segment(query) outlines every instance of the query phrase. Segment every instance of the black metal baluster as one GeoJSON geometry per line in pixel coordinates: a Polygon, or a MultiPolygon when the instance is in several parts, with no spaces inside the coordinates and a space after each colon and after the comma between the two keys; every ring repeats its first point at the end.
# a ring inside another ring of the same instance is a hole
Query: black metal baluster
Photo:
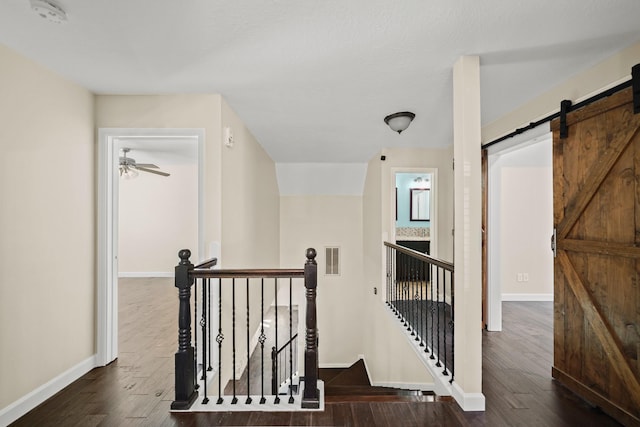
{"type": "MultiPolygon", "coordinates": [[[[198,284],[199,280],[195,278],[194,283],[194,318],[193,316],[194,322],[194,329],[193,333],[194,339],[194,350],[195,354],[194,363],[194,371],[197,379],[198,367],[198,359],[199,355],[198,348],[198,341],[197,324],[199,324],[198,319],[198,284]]],[[[195,389],[198,390],[200,386],[196,380],[195,389]]]]}
{"type": "Polygon", "coordinates": [[[293,309],[292,304],[292,278],[289,278],[289,344],[289,355],[290,381],[289,385],[290,395],[288,403],[290,404],[294,403],[293,392],[293,347],[292,338],[293,334],[292,327],[292,314],[293,309]]]}
{"type": "Polygon", "coordinates": [[[385,300],[387,305],[390,306],[389,293],[389,278],[390,266],[389,251],[389,247],[385,247],[385,269],[386,267],[385,274],[385,300]]]}
{"type": "Polygon", "coordinates": [[[446,288],[447,290],[446,283],[446,273],[443,277],[443,283],[444,281],[443,288],[444,297],[443,299],[444,301],[443,305],[445,326],[444,324],[443,329],[444,327],[443,334],[443,348],[444,346],[443,352],[444,354],[442,359],[444,365],[444,369],[442,373],[443,375],[448,376],[447,367],[447,329],[446,331],[448,325],[446,317],[446,288]]]}
{"type": "Polygon", "coordinates": [[[392,262],[391,257],[391,248],[386,246],[386,283],[385,294],[386,302],[389,307],[393,308],[392,304],[391,295],[391,265],[392,262]]]}
{"type": "MultiPolygon", "coordinates": [[[[434,344],[434,327],[435,323],[434,319],[434,315],[436,307],[435,308],[434,293],[434,278],[432,277],[430,290],[431,292],[430,311],[431,323],[430,346],[431,353],[430,359],[435,359],[434,350],[435,345],[434,344]]],[[[436,267],[436,273],[435,282],[437,283],[439,279],[438,270],[436,267]]]]}
{"type": "Polygon", "coordinates": [[[415,260],[412,256],[409,259],[409,277],[408,300],[409,307],[408,318],[409,316],[407,331],[411,331],[411,336],[416,336],[413,328],[414,316],[415,312],[414,301],[415,275],[415,260]]]}
{"type": "Polygon", "coordinates": [[[454,275],[452,270],[450,273],[451,277],[450,282],[450,293],[451,297],[450,299],[451,305],[450,311],[451,315],[450,322],[450,327],[452,335],[451,342],[451,369],[450,367],[451,374],[451,378],[449,382],[452,383],[454,379],[454,372],[455,362],[454,358],[455,340],[454,308],[455,308],[454,295],[454,275]]]}
{"type": "Polygon", "coordinates": [[[222,349],[222,344],[224,337],[222,330],[222,278],[218,278],[218,333],[216,337],[216,341],[218,344],[218,395],[217,404],[221,404],[223,403],[221,383],[222,377],[221,367],[222,359],[221,351],[222,349]]]}
{"type": "Polygon", "coordinates": [[[423,339],[423,335],[424,331],[422,326],[423,324],[423,315],[424,317],[423,310],[424,301],[423,294],[423,280],[425,280],[424,283],[426,286],[426,281],[425,268],[426,262],[422,261],[421,260],[420,264],[419,299],[419,309],[418,328],[419,346],[424,346],[423,339]]]}
{"type": "Polygon", "coordinates": [[[238,400],[236,394],[236,321],[235,298],[235,278],[232,278],[232,376],[233,396],[231,404],[236,404],[238,400]]]}
{"type": "Polygon", "coordinates": [[[404,254],[405,273],[404,278],[404,308],[403,312],[404,318],[404,325],[408,330],[410,329],[409,320],[409,314],[411,309],[410,304],[410,268],[411,258],[404,254]]]}
{"type": "Polygon", "coordinates": [[[441,364],[441,317],[440,293],[440,281],[438,277],[436,292],[437,304],[437,329],[436,327],[437,336],[436,341],[437,345],[436,362],[435,366],[439,367],[443,366],[441,364]]]}
{"type": "Polygon", "coordinates": [[[261,395],[260,404],[264,404],[266,401],[264,394],[264,344],[266,340],[266,336],[264,333],[264,278],[261,278],[261,333],[258,340],[261,346],[261,395]]]}
{"type": "Polygon", "coordinates": [[[393,298],[394,298],[395,293],[394,270],[393,271],[394,265],[394,258],[393,260],[394,253],[392,248],[387,247],[387,255],[389,259],[388,282],[387,290],[388,294],[388,299],[390,302],[391,307],[396,314],[395,302],[393,298]]]}
{"type": "Polygon", "coordinates": [[[250,396],[250,377],[251,379],[250,370],[250,339],[249,335],[250,325],[250,318],[249,283],[249,278],[246,278],[246,316],[247,328],[246,333],[247,355],[247,398],[245,402],[247,404],[251,404],[252,400],[250,396]]]}
{"type": "Polygon", "coordinates": [[[206,376],[207,368],[206,370],[207,358],[207,336],[206,332],[207,326],[207,308],[206,304],[207,298],[207,288],[205,285],[205,280],[201,278],[202,288],[202,315],[200,323],[202,330],[202,351],[203,355],[202,372],[202,378],[204,389],[204,397],[202,403],[206,405],[209,401],[207,391],[207,380],[206,376]]]}
{"type": "Polygon", "coordinates": [[[213,369],[211,365],[212,354],[211,325],[212,325],[211,318],[211,295],[210,278],[206,278],[206,283],[208,295],[208,314],[207,323],[209,351],[208,352],[209,357],[208,360],[208,365],[207,370],[212,371],[213,369]]]}
{"type": "Polygon", "coordinates": [[[280,404],[279,391],[279,385],[278,381],[279,375],[279,368],[277,356],[278,346],[278,278],[275,278],[275,340],[275,344],[273,348],[273,352],[274,356],[272,362],[276,366],[272,366],[273,372],[272,384],[272,392],[275,388],[274,394],[275,394],[274,404],[280,404]]]}
{"type": "Polygon", "coordinates": [[[396,276],[395,277],[395,302],[394,302],[396,314],[400,320],[401,297],[400,299],[401,287],[401,280],[402,276],[401,269],[402,267],[401,260],[398,259],[398,253],[396,249],[394,249],[394,260],[396,264],[394,272],[396,276]],[[398,273],[400,270],[400,277],[398,277],[398,273]]]}

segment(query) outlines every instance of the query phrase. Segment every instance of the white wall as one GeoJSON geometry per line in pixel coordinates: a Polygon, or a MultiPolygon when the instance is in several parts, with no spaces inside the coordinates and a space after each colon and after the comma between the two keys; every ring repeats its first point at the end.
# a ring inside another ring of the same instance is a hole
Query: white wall
{"type": "Polygon", "coordinates": [[[0,115],[2,122],[0,129],[0,237],[0,412],[13,402],[91,357],[95,352],[95,190],[93,96],[90,92],[65,80],[5,47],[0,45],[0,115]]]}
{"type": "Polygon", "coordinates": [[[119,238],[118,263],[120,276],[151,277],[173,275],[174,267],[178,262],[177,250],[187,248],[192,251],[192,259],[194,263],[200,260],[198,253],[198,174],[197,163],[191,164],[167,164],[159,165],[162,171],[170,173],[169,178],[140,171],[138,178],[128,180],[121,178],[119,182],[119,238]]]}
{"type": "Polygon", "coordinates": [[[503,300],[548,300],[552,298],[553,290],[553,256],[549,246],[553,225],[552,159],[551,138],[545,137],[537,142],[490,156],[490,211],[493,219],[489,229],[491,244],[490,243],[491,285],[500,292],[503,300]],[[518,274],[523,275],[521,283],[518,280],[518,274]],[[528,281],[525,281],[524,273],[528,274],[528,281]]]}
{"type": "MultiPolygon", "coordinates": [[[[363,322],[362,241],[362,196],[299,195],[301,196],[281,196],[280,240],[281,244],[281,267],[286,268],[302,268],[305,258],[305,250],[310,247],[315,248],[318,254],[316,260],[318,264],[317,311],[320,342],[319,353],[319,362],[321,367],[348,366],[358,359],[358,355],[362,354],[363,330],[367,329],[363,322]],[[340,247],[340,276],[325,276],[325,247],[340,247]]],[[[304,322],[302,315],[300,321],[304,322]]]]}

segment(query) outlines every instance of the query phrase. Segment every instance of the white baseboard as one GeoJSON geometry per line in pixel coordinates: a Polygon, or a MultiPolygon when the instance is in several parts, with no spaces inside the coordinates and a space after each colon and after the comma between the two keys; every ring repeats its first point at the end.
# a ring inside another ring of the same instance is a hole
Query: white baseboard
{"type": "Polygon", "coordinates": [[[8,425],[24,415],[88,372],[96,366],[96,355],[93,355],[44,384],[4,408],[0,410],[0,425],[4,426],[8,425]]]}
{"type": "Polygon", "coordinates": [[[162,278],[169,277],[173,278],[175,273],[173,272],[119,272],[117,277],[128,278],[162,278]]]}
{"type": "Polygon", "coordinates": [[[423,391],[434,392],[435,384],[433,383],[407,383],[385,382],[372,382],[372,386],[385,387],[396,388],[408,390],[418,390],[423,391]]]}
{"type": "Polygon", "coordinates": [[[541,293],[537,294],[531,293],[502,293],[502,301],[553,301],[553,293],[541,293]]]}
{"type": "Polygon", "coordinates": [[[460,388],[458,384],[454,381],[452,385],[452,395],[460,407],[465,411],[485,411],[485,396],[481,393],[466,393],[460,388]]]}

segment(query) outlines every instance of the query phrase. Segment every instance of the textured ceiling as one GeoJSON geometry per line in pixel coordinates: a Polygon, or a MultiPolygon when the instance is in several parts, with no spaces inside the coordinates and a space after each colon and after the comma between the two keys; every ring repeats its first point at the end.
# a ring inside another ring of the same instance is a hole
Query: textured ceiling
{"type": "Polygon", "coordinates": [[[53,24],[42,19],[30,9],[29,0],[1,0],[0,5],[0,42],[98,94],[221,93],[276,162],[366,162],[382,147],[442,147],[452,144],[452,64],[462,55],[481,56],[482,121],[488,123],[576,73],[640,40],[640,1],[636,0],[482,0],[320,0],[237,0],[231,1],[209,0],[58,0],[69,16],[65,24],[53,24]],[[407,110],[416,112],[416,119],[402,135],[393,134],[381,120],[386,114],[407,110]]]}

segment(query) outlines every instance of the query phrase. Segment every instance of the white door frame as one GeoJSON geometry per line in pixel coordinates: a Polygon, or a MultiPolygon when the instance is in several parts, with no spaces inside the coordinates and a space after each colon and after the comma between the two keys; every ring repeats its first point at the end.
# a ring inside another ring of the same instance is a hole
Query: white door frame
{"type": "Polygon", "coordinates": [[[203,223],[203,188],[204,128],[98,128],[98,182],[97,217],[98,221],[97,238],[97,353],[96,362],[98,366],[104,366],[116,359],[118,354],[118,303],[117,298],[118,264],[117,260],[118,236],[118,189],[119,177],[118,164],[119,154],[116,142],[117,138],[136,137],[189,137],[196,138],[198,142],[198,248],[200,254],[204,254],[203,223]]]}
{"type": "Polygon", "coordinates": [[[502,285],[501,281],[502,269],[500,253],[501,227],[501,222],[499,205],[502,197],[500,193],[500,171],[495,167],[500,155],[538,143],[542,141],[547,141],[552,138],[548,125],[543,125],[520,135],[505,143],[488,149],[488,188],[487,209],[488,207],[487,224],[488,231],[487,238],[487,327],[487,331],[502,331],[502,285]]]}
{"type": "Polygon", "coordinates": [[[431,191],[430,196],[431,200],[430,209],[430,246],[429,257],[438,258],[437,239],[437,235],[438,221],[437,217],[438,193],[438,169],[426,167],[422,168],[413,168],[391,167],[390,172],[391,183],[390,187],[391,191],[390,200],[392,201],[391,205],[389,241],[394,244],[396,239],[395,232],[395,223],[396,225],[395,212],[396,204],[395,200],[396,174],[401,173],[431,174],[431,191]]]}

